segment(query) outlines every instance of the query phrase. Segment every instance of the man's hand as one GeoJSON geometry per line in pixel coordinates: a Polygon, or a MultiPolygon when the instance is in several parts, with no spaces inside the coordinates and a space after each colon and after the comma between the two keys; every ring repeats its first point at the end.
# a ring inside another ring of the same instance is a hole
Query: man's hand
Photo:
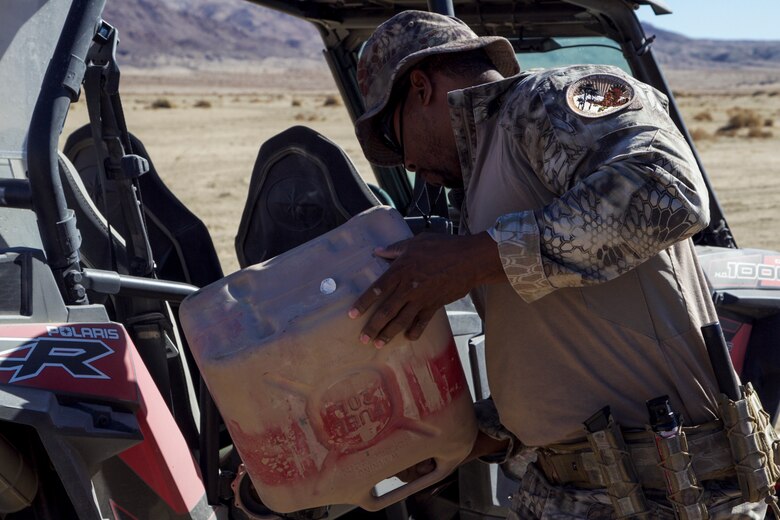
{"type": "Polygon", "coordinates": [[[354,319],[366,313],[372,306],[378,305],[361,332],[360,341],[365,344],[372,342],[379,349],[402,331],[410,341],[418,339],[436,311],[444,305],[463,297],[476,285],[506,280],[496,244],[487,232],[475,235],[459,236],[435,234],[423,234],[375,251],[375,255],[392,261],[390,268],[362,294],[349,312],[349,316],[354,319]]]}
{"type": "Polygon", "coordinates": [[[475,441],[472,450],[463,462],[467,462],[480,457],[497,454],[505,454],[509,446],[509,439],[499,440],[490,437],[481,431],[479,431],[475,441]]]}

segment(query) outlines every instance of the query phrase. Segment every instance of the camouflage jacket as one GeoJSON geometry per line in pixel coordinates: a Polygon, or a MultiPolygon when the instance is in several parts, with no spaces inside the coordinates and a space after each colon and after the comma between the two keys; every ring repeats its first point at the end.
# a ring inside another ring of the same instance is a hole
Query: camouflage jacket
{"type": "Polygon", "coordinates": [[[502,424],[528,446],[542,446],[583,437],[582,422],[602,406],[611,405],[616,421],[630,428],[643,428],[647,420],[645,401],[666,394],[691,425],[715,418],[715,384],[699,328],[717,318],[689,236],[704,227],[708,219],[707,190],[690,148],[669,117],[666,97],[611,66],[576,66],[528,73],[448,94],[448,102],[464,175],[465,196],[461,229],[468,234],[488,231],[497,243],[508,283],[479,286],[472,295],[485,320],[487,378],[502,424]]]}
{"type": "Polygon", "coordinates": [[[550,204],[502,216],[489,231],[499,246],[507,276],[515,289],[527,301],[536,300],[558,288],[588,285],[611,280],[672,244],[689,237],[706,226],[709,216],[707,190],[689,147],[669,117],[666,97],[651,87],[634,80],[613,66],[581,66],[524,73],[517,77],[450,94],[454,130],[458,144],[467,195],[477,148],[475,127],[495,117],[501,130],[512,136],[514,147],[507,151],[531,169],[545,189],[557,197],[550,204]],[[464,106],[471,106],[474,113],[463,116],[464,106]]]}

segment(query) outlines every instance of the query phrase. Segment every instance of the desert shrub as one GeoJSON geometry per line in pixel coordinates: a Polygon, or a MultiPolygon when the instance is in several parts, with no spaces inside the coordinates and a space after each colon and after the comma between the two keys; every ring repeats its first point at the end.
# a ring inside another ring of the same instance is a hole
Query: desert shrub
{"type": "Polygon", "coordinates": [[[708,122],[713,120],[711,113],[708,111],[703,111],[698,113],[693,116],[693,119],[697,121],[706,121],[708,122]]]}
{"type": "Polygon", "coordinates": [[[759,128],[751,127],[748,132],[747,137],[750,138],[769,138],[773,136],[772,132],[763,130],[759,128]]]}
{"type": "Polygon", "coordinates": [[[294,115],[294,120],[299,121],[313,122],[316,121],[326,121],[327,118],[317,114],[316,112],[301,112],[294,115]]]}
{"type": "Polygon", "coordinates": [[[326,96],[324,101],[322,105],[326,107],[331,106],[337,106],[341,105],[341,101],[339,97],[331,94],[326,96]]]}
{"type": "Polygon", "coordinates": [[[713,138],[713,135],[703,129],[699,128],[693,128],[690,133],[694,141],[700,141],[713,138]]]}
{"type": "Polygon", "coordinates": [[[197,108],[211,108],[212,106],[211,102],[210,101],[201,99],[201,100],[196,101],[193,106],[197,108]]]}
{"type": "Polygon", "coordinates": [[[726,127],[722,127],[718,129],[717,128],[716,135],[720,136],[729,137],[735,137],[737,134],[737,129],[735,128],[726,127]]]}
{"type": "Polygon", "coordinates": [[[752,128],[761,126],[763,122],[762,116],[752,109],[746,109],[735,107],[726,112],[729,116],[728,126],[736,128],[752,128]]]}
{"type": "Polygon", "coordinates": [[[299,107],[303,104],[302,103],[300,99],[293,99],[291,103],[291,106],[295,107],[299,107]]]}
{"type": "Polygon", "coordinates": [[[156,109],[170,109],[174,107],[172,102],[166,98],[158,98],[151,102],[151,108],[156,109]]]}

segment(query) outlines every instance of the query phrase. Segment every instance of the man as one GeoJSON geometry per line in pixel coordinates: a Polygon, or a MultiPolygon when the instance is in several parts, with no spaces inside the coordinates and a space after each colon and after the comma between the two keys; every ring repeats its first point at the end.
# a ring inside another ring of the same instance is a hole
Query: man
{"type": "MultiPolygon", "coordinates": [[[[416,340],[437,308],[471,292],[485,323],[487,369],[493,402],[478,403],[481,432],[473,454],[498,453],[506,471],[523,482],[513,501],[513,518],[608,518],[623,506],[611,500],[604,489],[578,490],[583,468],[563,471],[554,457],[585,437],[583,421],[606,405],[624,431],[645,430],[648,419],[645,401],[665,394],[687,425],[706,425],[717,419],[717,388],[699,328],[717,318],[689,237],[707,225],[708,193],[688,145],[668,116],[666,96],[610,66],[584,66],[520,73],[513,49],[503,37],[478,37],[460,20],[431,13],[406,10],[380,26],[366,44],[358,65],[358,79],[368,110],[356,123],[357,134],[368,160],[379,165],[403,165],[431,184],[465,190],[459,236],[422,235],[375,252],[392,261],[388,271],[359,298],[349,316],[370,315],[359,340],[380,349],[400,333],[416,340]]],[[[743,504],[734,480],[724,482],[702,475],[705,502],[715,518],[730,518],[756,508],[751,518],[763,518],[763,507],[743,504]]],[[[628,505],[629,516],[673,518],[662,490],[647,489],[647,505],[628,505]]],[[[728,457],[719,444],[715,456],[728,457]]]]}

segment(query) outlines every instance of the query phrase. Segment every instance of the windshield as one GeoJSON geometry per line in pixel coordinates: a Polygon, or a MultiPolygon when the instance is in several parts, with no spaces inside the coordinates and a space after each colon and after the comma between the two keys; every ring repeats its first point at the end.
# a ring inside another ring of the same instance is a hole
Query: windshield
{"type": "Polygon", "coordinates": [[[516,54],[523,71],[534,68],[552,68],[578,64],[597,64],[614,65],[631,74],[628,64],[618,44],[614,41],[605,37],[557,37],[544,40],[543,51],[521,51],[516,54]]]}

